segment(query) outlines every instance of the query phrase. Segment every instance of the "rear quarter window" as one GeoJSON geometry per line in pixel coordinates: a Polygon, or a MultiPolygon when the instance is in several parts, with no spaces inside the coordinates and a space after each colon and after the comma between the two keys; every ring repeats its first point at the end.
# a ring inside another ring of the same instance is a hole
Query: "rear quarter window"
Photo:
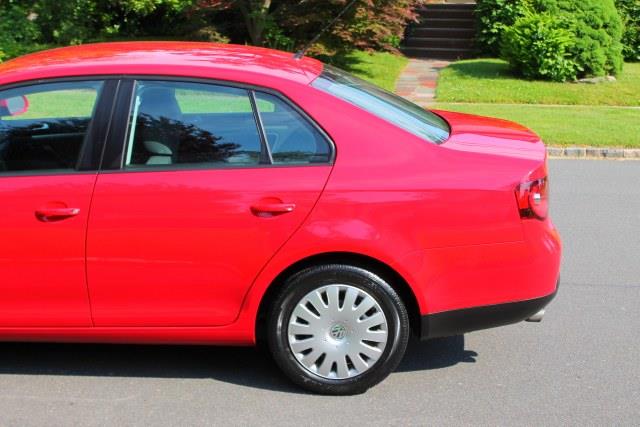
{"type": "Polygon", "coordinates": [[[312,86],[331,94],[397,126],[427,141],[437,144],[441,144],[449,138],[450,130],[448,123],[441,117],[399,96],[387,91],[334,67],[326,65],[322,74],[313,82],[312,86]]]}
{"type": "Polygon", "coordinates": [[[303,116],[287,103],[275,95],[260,92],[256,92],[256,103],[264,129],[273,164],[285,165],[329,163],[331,152],[329,144],[316,128],[307,121],[303,116]]]}

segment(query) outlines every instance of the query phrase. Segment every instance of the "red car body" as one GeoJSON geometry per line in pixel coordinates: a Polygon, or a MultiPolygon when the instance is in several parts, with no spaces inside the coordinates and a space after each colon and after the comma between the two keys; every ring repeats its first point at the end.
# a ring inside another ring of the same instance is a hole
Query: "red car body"
{"type": "Polygon", "coordinates": [[[336,147],[332,163],[312,166],[126,171],[116,165],[122,150],[112,144],[126,126],[115,115],[107,125],[99,165],[75,174],[0,175],[0,230],[4,243],[0,251],[0,339],[9,340],[177,343],[254,344],[262,311],[280,277],[298,266],[330,258],[375,264],[391,272],[412,316],[414,329],[424,338],[457,333],[523,320],[545,306],[557,290],[561,253],[560,238],[549,217],[526,214],[517,193],[529,183],[546,176],[546,149],[536,135],[517,124],[495,119],[438,111],[452,129],[449,139],[440,145],[429,143],[397,126],[311,85],[324,69],[317,61],[259,48],[190,43],[117,43],[66,48],[26,56],[0,65],[0,90],[34,82],[96,77],[126,80],[149,76],[232,82],[277,92],[295,104],[320,126],[336,147]],[[259,215],[275,207],[285,207],[281,215],[259,215]],[[42,220],[61,213],[70,217],[57,221],[42,220]]]}

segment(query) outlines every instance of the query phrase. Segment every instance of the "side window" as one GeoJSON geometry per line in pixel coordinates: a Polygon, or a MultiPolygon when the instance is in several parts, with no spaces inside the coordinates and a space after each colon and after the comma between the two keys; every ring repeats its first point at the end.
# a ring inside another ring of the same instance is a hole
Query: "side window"
{"type": "Polygon", "coordinates": [[[276,96],[260,92],[256,92],[257,107],[263,124],[274,164],[301,164],[326,163],[330,161],[330,147],[321,133],[293,108],[276,96]]]}
{"type": "Polygon", "coordinates": [[[242,89],[210,84],[179,82],[137,81],[125,161],[125,166],[131,168],[177,165],[191,165],[198,164],[224,167],[226,165],[256,165],[260,163],[261,142],[251,103],[249,91],[242,89]]]}
{"type": "Polygon", "coordinates": [[[76,169],[94,112],[95,105],[102,87],[102,82],[73,82],[41,84],[0,91],[0,174],[35,171],[72,171],[76,169]]]}

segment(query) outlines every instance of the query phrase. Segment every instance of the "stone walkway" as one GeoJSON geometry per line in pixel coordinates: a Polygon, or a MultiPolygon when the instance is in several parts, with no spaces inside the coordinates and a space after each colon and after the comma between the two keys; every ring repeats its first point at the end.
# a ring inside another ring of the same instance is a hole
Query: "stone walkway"
{"type": "Polygon", "coordinates": [[[401,74],[396,84],[396,93],[401,96],[406,98],[415,103],[422,106],[429,106],[435,102],[435,98],[436,88],[439,71],[447,66],[450,62],[441,60],[425,59],[415,59],[410,59],[408,64],[401,74]]]}

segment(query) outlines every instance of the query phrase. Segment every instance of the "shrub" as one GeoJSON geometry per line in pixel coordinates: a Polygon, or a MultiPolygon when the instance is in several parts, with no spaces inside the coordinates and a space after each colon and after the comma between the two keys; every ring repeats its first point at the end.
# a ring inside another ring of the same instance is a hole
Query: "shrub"
{"type": "Polygon", "coordinates": [[[623,66],[622,43],[621,44],[623,25],[613,0],[529,0],[521,17],[516,18],[515,23],[502,29],[501,55],[508,60],[516,72],[531,78],[543,78],[561,81],[584,76],[600,76],[619,73],[623,66]]]}
{"type": "Polygon", "coordinates": [[[540,14],[530,13],[518,19],[513,26],[506,28],[502,36],[501,49],[502,55],[510,64],[512,68],[516,73],[528,78],[539,78],[558,81],[574,80],[580,70],[579,66],[571,57],[570,52],[574,49],[575,44],[572,32],[566,29],[568,23],[563,19],[546,13],[540,14]]]}
{"type": "MultiPolygon", "coordinates": [[[[353,12],[337,23],[333,31],[329,31],[323,40],[326,45],[344,50],[350,50],[354,47],[361,49],[370,49],[388,51],[395,51],[402,40],[407,24],[416,19],[415,8],[424,2],[420,0],[361,0],[353,12]]],[[[327,21],[317,20],[315,28],[301,29],[301,33],[306,35],[305,31],[314,32],[327,21]]],[[[344,5],[329,11],[327,18],[335,16],[344,5]]],[[[316,0],[320,11],[325,5],[326,1],[320,2],[316,0]]]]}
{"type": "Polygon", "coordinates": [[[475,12],[477,25],[476,43],[481,52],[488,55],[495,56],[499,54],[502,35],[505,29],[513,25],[517,19],[526,15],[526,13],[531,11],[531,0],[478,0],[475,12]]]}
{"type": "Polygon", "coordinates": [[[618,10],[624,22],[625,28],[622,41],[623,45],[623,54],[626,60],[631,61],[640,61],[640,0],[617,0],[616,3],[618,10]]]}
{"type": "Polygon", "coordinates": [[[41,1],[35,2],[33,8],[34,12],[37,16],[36,22],[42,34],[42,40],[49,43],[66,44],[78,44],[94,36],[98,27],[97,5],[95,1],[89,0],[66,0],[62,2],[41,1]]]}
{"type": "Polygon", "coordinates": [[[571,56],[580,67],[582,71],[580,75],[590,75],[599,76],[619,73],[623,66],[622,45],[621,41],[623,28],[621,18],[617,11],[613,0],[535,0],[535,6],[538,11],[545,12],[563,18],[567,24],[567,28],[574,34],[575,44],[570,50],[571,56]]]}
{"type": "Polygon", "coordinates": [[[176,18],[187,18],[183,12],[190,6],[193,0],[69,0],[62,1],[51,0],[39,0],[34,2],[33,10],[37,16],[36,22],[42,33],[42,40],[47,43],[65,44],[76,44],[98,39],[113,37],[117,38],[128,37],[146,37],[158,35],[171,35],[174,28],[179,25],[176,18]]]}
{"type": "Polygon", "coordinates": [[[0,59],[9,58],[28,52],[31,45],[36,42],[40,36],[39,29],[30,15],[30,11],[20,2],[9,1],[8,3],[0,4],[0,59]]]}

